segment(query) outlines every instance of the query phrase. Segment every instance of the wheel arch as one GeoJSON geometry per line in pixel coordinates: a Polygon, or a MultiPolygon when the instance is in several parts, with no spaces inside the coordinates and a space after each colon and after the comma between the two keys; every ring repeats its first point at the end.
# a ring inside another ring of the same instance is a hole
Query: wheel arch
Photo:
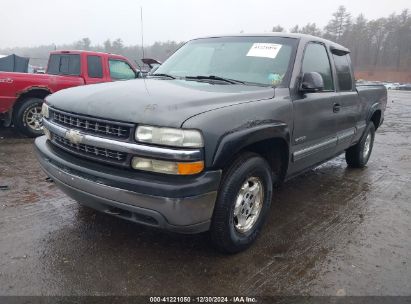
{"type": "Polygon", "coordinates": [[[238,155],[244,151],[248,151],[256,153],[260,155],[267,160],[271,167],[272,171],[276,173],[281,181],[284,179],[288,168],[289,158],[290,133],[288,127],[285,123],[279,122],[277,123],[271,123],[233,131],[222,137],[213,158],[212,166],[218,168],[225,168],[231,164],[238,155]]]}
{"type": "Polygon", "coordinates": [[[18,93],[17,96],[16,101],[13,107],[15,109],[20,105],[22,101],[26,100],[28,98],[37,98],[44,99],[44,98],[52,93],[50,89],[46,87],[36,86],[34,86],[26,89],[18,93]]]}
{"type": "Polygon", "coordinates": [[[373,122],[375,127],[375,130],[379,129],[378,128],[381,124],[382,114],[382,110],[380,109],[380,105],[378,102],[374,102],[369,109],[367,118],[366,122],[373,122]]]}
{"type": "Polygon", "coordinates": [[[376,109],[372,114],[370,117],[370,121],[374,123],[375,129],[376,131],[381,124],[382,112],[380,109],[376,109]]]}

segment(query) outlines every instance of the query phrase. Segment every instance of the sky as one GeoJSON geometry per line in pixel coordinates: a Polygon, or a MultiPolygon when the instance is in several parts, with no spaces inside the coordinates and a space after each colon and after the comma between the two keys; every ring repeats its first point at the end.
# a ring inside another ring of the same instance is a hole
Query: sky
{"type": "Polygon", "coordinates": [[[269,32],[274,25],[280,24],[288,30],[296,24],[303,25],[309,22],[314,22],[321,27],[325,25],[339,5],[344,5],[353,16],[363,13],[367,19],[385,17],[394,12],[398,13],[407,8],[411,10],[411,0],[329,0],[325,1],[307,0],[185,0],[72,0],[68,1],[54,0],[0,0],[0,18],[2,25],[0,32],[0,49],[19,46],[30,46],[71,43],[85,37],[89,37],[93,45],[101,44],[108,39],[121,38],[125,45],[141,44],[140,6],[143,8],[143,22],[144,44],[149,45],[156,41],[165,41],[169,40],[184,41],[197,37],[219,34],[248,33],[269,32]]]}

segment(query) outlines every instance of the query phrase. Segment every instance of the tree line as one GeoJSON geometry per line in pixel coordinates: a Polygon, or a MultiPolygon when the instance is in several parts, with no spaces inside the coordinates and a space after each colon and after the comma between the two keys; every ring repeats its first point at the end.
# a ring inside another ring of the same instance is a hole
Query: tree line
{"type": "MultiPolygon", "coordinates": [[[[334,41],[350,49],[353,63],[356,69],[387,69],[399,71],[410,71],[411,65],[411,13],[406,9],[398,14],[393,13],[387,17],[383,17],[372,20],[367,20],[363,14],[353,17],[344,6],[339,6],[325,27],[321,29],[314,23],[309,23],[304,26],[295,25],[288,31],[292,33],[300,33],[318,36],[334,41]]],[[[285,30],[281,25],[273,26],[273,32],[284,32],[285,30]]]]}
{"type": "Polygon", "coordinates": [[[70,44],[58,45],[51,44],[34,47],[18,47],[14,48],[0,49],[0,54],[17,54],[17,55],[30,58],[30,64],[37,66],[41,66],[45,67],[47,64],[48,58],[50,51],[59,50],[87,50],[101,52],[105,52],[122,55],[128,58],[138,66],[142,66],[141,58],[154,58],[160,61],[164,61],[184,43],[180,42],[171,41],[161,42],[156,42],[149,46],[144,47],[144,57],[141,45],[136,45],[126,46],[121,38],[113,40],[108,39],[101,45],[92,45],[92,41],[87,37],[70,44]]]}
{"type": "MultiPolygon", "coordinates": [[[[398,71],[410,71],[411,65],[411,16],[407,8],[398,14],[394,13],[388,16],[368,21],[363,14],[353,17],[344,6],[340,6],[333,14],[326,26],[321,28],[314,23],[309,23],[303,26],[297,25],[291,28],[288,32],[309,34],[326,38],[341,44],[350,49],[353,63],[356,69],[388,69],[398,71]]],[[[60,49],[78,49],[108,52],[123,55],[140,65],[143,52],[141,45],[125,46],[121,38],[113,40],[107,40],[101,45],[92,45],[92,41],[88,38],[84,38],[74,43],[56,46],[54,44],[36,47],[26,47],[12,48],[0,50],[0,54],[9,54],[14,53],[18,55],[32,58],[30,64],[46,66],[48,54],[51,50],[60,49]]],[[[156,59],[162,61],[168,57],[184,43],[173,41],[166,42],[157,42],[144,48],[144,57],[156,59]]],[[[281,25],[273,26],[272,32],[287,32],[281,25]]]]}

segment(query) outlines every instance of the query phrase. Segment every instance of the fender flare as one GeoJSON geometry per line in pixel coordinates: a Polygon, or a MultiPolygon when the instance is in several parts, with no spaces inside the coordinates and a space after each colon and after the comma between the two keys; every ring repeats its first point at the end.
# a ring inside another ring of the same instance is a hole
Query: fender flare
{"type": "Polygon", "coordinates": [[[233,130],[224,134],[218,142],[212,161],[212,167],[221,167],[226,163],[227,159],[231,159],[231,157],[246,147],[264,140],[273,139],[281,139],[286,142],[288,150],[287,153],[289,158],[290,133],[288,125],[282,122],[271,122],[251,126],[247,125],[233,130]]]}
{"type": "Polygon", "coordinates": [[[379,110],[379,104],[380,103],[377,102],[373,103],[370,107],[368,111],[367,118],[367,122],[369,121],[375,112],[375,111],[379,110]]]}
{"type": "Polygon", "coordinates": [[[48,95],[52,94],[53,92],[51,89],[46,86],[29,86],[20,91],[16,93],[16,101],[18,100],[27,94],[30,94],[30,92],[35,91],[41,91],[48,92],[48,95]]]}
{"type": "MultiPolygon", "coordinates": [[[[368,113],[366,119],[366,124],[368,124],[371,120],[371,119],[375,113],[375,112],[380,111],[382,116],[382,111],[380,107],[380,103],[376,102],[372,104],[368,111],[368,113]]],[[[381,125],[381,121],[380,119],[379,125],[381,125]]]]}

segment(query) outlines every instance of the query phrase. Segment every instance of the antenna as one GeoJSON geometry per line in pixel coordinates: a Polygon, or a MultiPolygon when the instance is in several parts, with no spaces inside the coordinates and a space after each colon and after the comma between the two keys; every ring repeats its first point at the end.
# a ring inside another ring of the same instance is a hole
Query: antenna
{"type": "Polygon", "coordinates": [[[142,54],[142,58],[145,58],[144,51],[144,44],[143,27],[143,11],[142,7],[140,7],[141,23],[141,42],[142,54]]]}

